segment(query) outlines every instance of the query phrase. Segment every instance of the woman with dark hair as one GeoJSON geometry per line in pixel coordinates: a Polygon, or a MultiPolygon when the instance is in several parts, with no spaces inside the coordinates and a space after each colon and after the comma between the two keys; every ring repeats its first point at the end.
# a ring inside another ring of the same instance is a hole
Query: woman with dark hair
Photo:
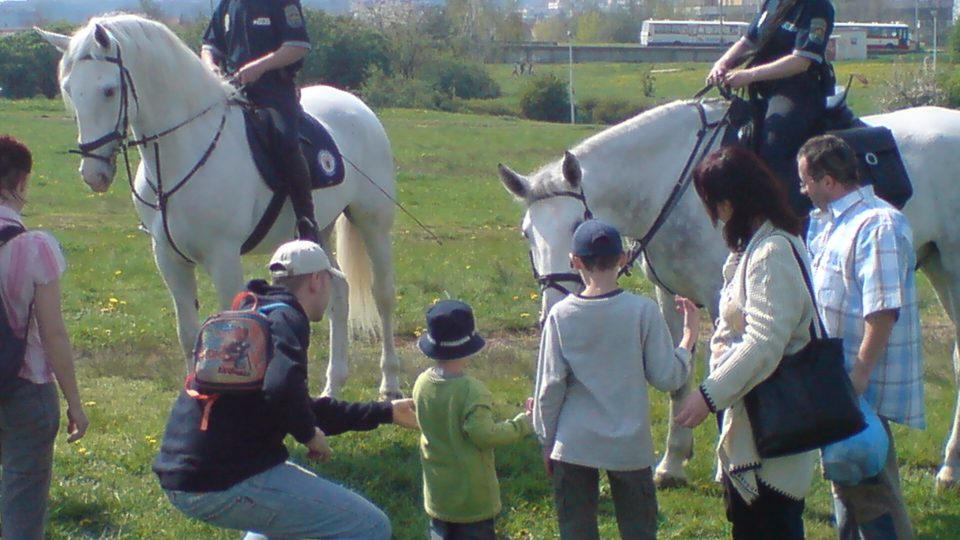
{"type": "MultiPolygon", "coordinates": [[[[20,213],[25,204],[32,163],[30,150],[15,138],[4,135],[0,137],[0,239],[9,239],[0,243],[0,306],[14,336],[26,342],[19,371],[0,378],[0,469],[0,517],[3,539],[38,540],[44,538],[45,519],[52,469],[54,442],[60,423],[60,408],[56,387],[58,383],[67,403],[68,442],[80,440],[88,426],[77,384],[71,347],[61,310],[60,277],[66,267],[58,242],[45,232],[25,230],[20,213]]],[[[13,360],[20,362],[19,354],[13,360]]]]}
{"type": "Polygon", "coordinates": [[[731,252],[723,268],[724,283],[720,300],[720,316],[711,342],[710,373],[697,392],[689,394],[675,420],[690,429],[700,424],[711,412],[723,411],[720,441],[717,450],[720,466],[718,473],[724,485],[727,518],[733,523],[733,539],[802,539],[804,499],[811,487],[817,451],[769,459],[758,456],[743,397],[775,370],[784,355],[800,351],[810,340],[810,325],[815,312],[800,266],[810,267],[805,248],[799,236],[802,224],[790,208],[784,188],[765,164],[751,151],[737,147],[726,147],[706,157],[694,171],[695,188],[714,224],[722,221],[724,238],[731,252]]]}

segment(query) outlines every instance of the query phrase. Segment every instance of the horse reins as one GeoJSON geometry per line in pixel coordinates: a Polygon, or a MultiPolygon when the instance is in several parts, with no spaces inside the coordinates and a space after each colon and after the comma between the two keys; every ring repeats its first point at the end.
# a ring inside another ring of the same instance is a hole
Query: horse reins
{"type": "Polygon", "coordinates": [[[147,207],[160,212],[164,233],[169,244],[178,255],[190,264],[195,264],[177,245],[169,228],[168,209],[170,197],[184,186],[208,160],[219,143],[228,116],[229,100],[218,100],[192,116],[171,127],[151,135],[132,140],[129,139],[129,95],[133,96],[134,102],[139,109],[139,100],[133,79],[128,69],[123,63],[121,50],[118,44],[114,43],[117,49],[116,57],[95,58],[91,54],[80,58],[77,61],[103,61],[117,65],[120,73],[120,105],[114,130],[89,143],[80,143],[77,150],[67,151],[88,158],[92,158],[112,165],[117,153],[122,153],[130,189],[135,199],[147,207]],[[191,169],[171,189],[164,191],[161,171],[159,141],[163,137],[172,133],[206,114],[220,104],[226,105],[217,130],[211,142],[191,169]],[[149,202],[136,190],[128,153],[130,147],[145,147],[152,142],[156,167],[157,181],[155,186],[146,176],[145,181],[157,199],[156,203],[149,202]],[[120,142],[108,158],[93,152],[114,141],[120,142]]]}

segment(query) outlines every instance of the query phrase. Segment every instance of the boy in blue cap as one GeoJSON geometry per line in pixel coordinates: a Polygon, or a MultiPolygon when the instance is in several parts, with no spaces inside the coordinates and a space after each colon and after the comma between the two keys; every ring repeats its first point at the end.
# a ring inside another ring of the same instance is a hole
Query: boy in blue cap
{"type": "Polygon", "coordinates": [[[429,536],[430,540],[496,540],[494,519],[501,509],[499,486],[494,465],[494,447],[516,442],[532,432],[530,402],[526,411],[507,421],[495,422],[492,411],[493,401],[491,394],[480,381],[465,373],[467,358],[484,348],[485,340],[476,332],[473,313],[469,305],[456,300],[444,300],[432,306],[426,313],[427,329],[418,342],[420,351],[437,362],[418,377],[413,390],[417,417],[422,433],[419,446],[424,480],[424,506],[430,518],[429,536]]]}
{"type": "Polygon", "coordinates": [[[650,426],[647,382],[663,392],[678,390],[688,379],[691,354],[699,328],[698,309],[689,299],[677,297],[677,309],[684,315],[684,333],[679,347],[675,349],[668,328],[654,300],[623,291],[617,284],[618,272],[625,262],[620,234],[614,227],[597,220],[584,221],[573,235],[572,265],[581,275],[586,286],[582,293],[565,297],[551,308],[543,326],[533,407],[534,427],[542,445],[545,469],[552,478],[561,540],[582,540],[599,539],[597,520],[599,469],[607,470],[621,539],[656,539],[657,506],[651,466],[655,463],[650,426]]]}

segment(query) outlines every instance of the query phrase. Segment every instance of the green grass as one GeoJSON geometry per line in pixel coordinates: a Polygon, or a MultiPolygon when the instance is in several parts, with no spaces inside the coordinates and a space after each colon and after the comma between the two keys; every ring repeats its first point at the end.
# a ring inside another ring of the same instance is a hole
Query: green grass
{"type": "MultiPolygon", "coordinates": [[[[64,279],[64,312],[79,358],[81,387],[93,423],[89,435],[77,445],[57,444],[50,530],[51,538],[236,538],[237,533],[210,528],[182,517],[165,500],[150,469],[167,413],[181,382],[183,362],[177,345],[170,299],[152,263],[148,238],[136,231],[136,223],[124,177],[106,194],[92,194],[77,177],[77,159],[65,152],[75,144],[76,126],[56,100],[0,103],[0,130],[23,138],[35,151],[35,171],[25,218],[30,226],[52,229],[63,244],[69,267],[64,279]]],[[[399,323],[397,336],[406,391],[426,363],[412,345],[426,307],[436,298],[459,297],[475,305],[481,331],[493,339],[471,368],[494,391],[498,416],[514,415],[531,389],[536,350],[537,291],[531,279],[525,246],[517,226],[521,211],[497,180],[496,163],[503,162],[521,172],[529,172],[601,127],[554,125],[503,118],[388,109],[381,114],[396,152],[400,200],[444,240],[438,246],[406,216],[399,215],[394,232],[399,323]]],[[[923,432],[897,430],[906,498],[921,539],[954,538],[960,523],[960,494],[933,495],[933,479],[955,400],[946,321],[924,280],[921,292],[926,335],[928,429],[923,432]]],[[[415,433],[388,427],[370,433],[343,435],[332,440],[336,458],[325,466],[308,465],[323,475],[356,489],[388,511],[399,539],[421,538],[425,527],[415,433]]],[[[696,453],[687,470],[693,482],[687,487],[659,491],[661,538],[727,538],[719,487],[713,481],[715,431],[708,421],[696,431],[696,453]]],[[[500,532],[511,538],[549,539],[557,536],[548,482],[542,472],[534,440],[497,451],[505,510],[498,519],[500,532]]],[[[579,95],[630,95],[632,66],[577,65],[579,95]]],[[[378,352],[375,345],[358,343],[351,347],[352,373],[346,396],[354,400],[375,398],[378,352]]],[[[666,100],[691,94],[698,87],[706,65],[675,65],[681,71],[657,75],[658,96],[666,100]]],[[[828,486],[819,480],[806,508],[809,538],[833,538],[828,486]]],[[[319,389],[327,350],[326,325],[314,325],[310,387],[319,389]]],[[[666,397],[653,398],[654,441],[661,452],[666,430],[666,397]]],[[[609,500],[601,506],[602,537],[616,537],[609,500]]],[[[209,281],[201,278],[202,312],[211,313],[215,303],[209,281]]],[[[245,259],[246,275],[263,275],[264,256],[245,259]]],[[[848,67],[880,76],[892,64],[870,63],[848,67]]],[[[650,291],[647,283],[633,276],[625,282],[629,288],[650,291]]],[[[303,449],[291,442],[295,461],[305,463],[303,449]]],[[[498,77],[514,83],[507,70],[498,77]]]]}
{"type": "MultiPolygon", "coordinates": [[[[637,64],[596,63],[574,64],[574,78],[575,98],[578,102],[588,98],[615,98],[649,106],[691,96],[704,86],[704,79],[711,65],[706,63],[637,64]],[[655,79],[655,95],[650,99],[641,94],[642,72],[645,68],[653,70],[655,79]]],[[[838,82],[845,85],[850,75],[855,73],[866,78],[867,84],[855,82],[850,97],[850,105],[857,114],[866,115],[878,112],[875,104],[876,98],[883,90],[883,82],[891,77],[894,71],[906,65],[902,58],[894,56],[860,62],[839,62],[835,64],[838,82]]],[[[523,86],[531,77],[513,77],[511,64],[488,65],[492,76],[500,85],[504,96],[496,100],[515,110],[519,110],[519,96],[523,86]]],[[[535,67],[537,75],[552,73],[564,81],[568,81],[568,66],[564,64],[542,64],[535,67]]]]}

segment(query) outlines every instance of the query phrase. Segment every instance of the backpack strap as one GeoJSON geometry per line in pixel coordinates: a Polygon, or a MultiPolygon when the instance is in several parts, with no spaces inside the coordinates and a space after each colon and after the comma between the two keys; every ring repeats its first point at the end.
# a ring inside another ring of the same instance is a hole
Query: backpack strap
{"type": "Polygon", "coordinates": [[[195,373],[190,373],[186,378],[184,384],[184,390],[188,396],[199,401],[203,402],[204,406],[203,410],[203,414],[200,425],[200,431],[207,431],[209,424],[209,417],[213,405],[219,398],[221,394],[203,394],[192,388],[192,384],[195,378],[195,373]]]}
{"type": "MultiPolygon", "coordinates": [[[[27,231],[24,227],[18,224],[13,224],[0,228],[0,247],[4,246],[12,239],[27,231]]],[[[28,337],[34,304],[34,301],[31,301],[28,310],[23,340],[26,340],[28,337]]],[[[0,323],[9,327],[10,323],[8,319],[5,306],[3,305],[2,296],[0,294],[0,323]]]]}

